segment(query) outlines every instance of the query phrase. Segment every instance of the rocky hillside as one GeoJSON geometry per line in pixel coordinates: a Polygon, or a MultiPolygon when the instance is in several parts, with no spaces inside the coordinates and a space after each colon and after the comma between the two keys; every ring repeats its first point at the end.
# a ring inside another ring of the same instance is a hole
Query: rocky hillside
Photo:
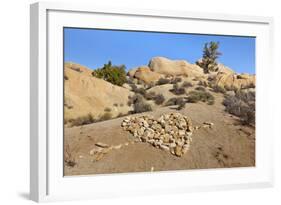
{"type": "Polygon", "coordinates": [[[65,123],[78,120],[77,124],[86,124],[102,120],[105,120],[128,114],[134,110],[134,105],[129,103],[130,99],[137,94],[141,94],[145,98],[140,104],[143,106],[155,108],[160,107],[163,102],[166,103],[170,99],[174,97],[186,97],[185,90],[188,85],[190,91],[194,89],[196,85],[199,85],[212,88],[218,87],[222,90],[236,90],[255,87],[255,75],[243,74],[237,74],[231,69],[219,63],[217,72],[204,73],[202,68],[195,64],[191,64],[183,60],[172,60],[162,57],[155,57],[150,60],[147,66],[142,66],[129,70],[127,74],[128,82],[122,86],[118,86],[99,78],[92,76],[92,70],[84,66],[74,63],[65,63],[64,71],[65,93],[64,103],[65,117],[65,123]],[[155,103],[156,98],[163,98],[161,103],[155,103]],[[183,93],[174,93],[173,90],[183,93]]]}

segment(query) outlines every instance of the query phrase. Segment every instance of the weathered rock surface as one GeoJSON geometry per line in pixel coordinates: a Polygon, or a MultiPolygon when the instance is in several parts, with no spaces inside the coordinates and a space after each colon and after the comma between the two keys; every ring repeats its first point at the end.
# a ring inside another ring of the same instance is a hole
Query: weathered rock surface
{"type": "Polygon", "coordinates": [[[255,83],[256,79],[255,75],[243,74],[229,73],[225,73],[222,72],[218,73],[214,80],[215,85],[229,89],[233,90],[234,89],[241,89],[246,88],[255,87],[256,81],[255,83]]]}
{"type": "MultiPolygon", "coordinates": [[[[154,72],[152,72],[150,68],[146,66],[141,66],[135,70],[133,77],[134,77],[146,83],[155,82],[159,80],[160,78],[164,77],[164,76],[158,73],[154,72]]],[[[133,71],[128,71],[131,72],[133,71]]]]}
{"type": "Polygon", "coordinates": [[[150,60],[149,65],[150,69],[155,72],[166,75],[170,75],[174,76],[178,75],[182,75],[190,77],[201,76],[203,75],[203,69],[198,66],[194,64],[191,64],[184,60],[171,60],[167,58],[161,57],[155,57],[150,60]]]}
{"type": "Polygon", "coordinates": [[[148,143],[157,148],[170,152],[170,153],[179,157],[183,156],[189,149],[192,140],[191,136],[192,136],[193,129],[191,120],[185,116],[184,116],[179,113],[172,113],[163,115],[157,119],[152,118],[154,117],[148,116],[126,117],[121,124],[124,130],[128,131],[132,134],[136,141],[144,142],[148,143]]]}
{"type": "Polygon", "coordinates": [[[64,86],[64,114],[65,120],[75,119],[86,116],[91,113],[94,118],[98,118],[104,114],[104,108],[110,108],[112,116],[116,116],[120,113],[126,113],[132,109],[128,105],[127,107],[128,96],[131,95],[131,91],[125,88],[118,86],[112,84],[106,81],[92,76],[92,70],[84,66],[78,64],[72,63],[65,63],[64,68],[65,81],[64,86]],[[125,105],[116,107],[115,108],[114,104],[125,105]]]}

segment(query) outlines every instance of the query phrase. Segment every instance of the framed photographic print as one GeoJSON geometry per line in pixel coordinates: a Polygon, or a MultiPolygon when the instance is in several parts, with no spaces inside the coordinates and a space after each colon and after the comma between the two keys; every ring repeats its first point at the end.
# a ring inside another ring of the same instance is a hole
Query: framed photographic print
{"type": "Polygon", "coordinates": [[[272,65],[272,19],[268,17],[261,17],[198,13],[179,11],[162,11],[116,8],[97,8],[93,5],[53,3],[36,3],[31,6],[31,168],[30,198],[35,201],[64,200],[149,194],[259,187],[272,187],[273,179],[272,145],[273,139],[270,129],[271,114],[262,108],[270,106],[270,76],[273,72],[272,65]]]}

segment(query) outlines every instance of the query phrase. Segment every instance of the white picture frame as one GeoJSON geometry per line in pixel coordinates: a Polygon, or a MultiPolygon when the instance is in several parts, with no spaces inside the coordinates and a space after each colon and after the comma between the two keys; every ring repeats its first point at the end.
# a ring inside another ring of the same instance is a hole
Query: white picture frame
{"type": "Polygon", "coordinates": [[[273,36],[273,19],[269,17],[248,16],[177,11],[165,11],[118,8],[98,8],[90,4],[56,3],[39,2],[31,5],[30,25],[30,49],[31,55],[30,112],[31,125],[30,130],[30,198],[36,202],[58,200],[85,199],[92,199],[102,197],[108,197],[182,192],[261,187],[273,187],[273,134],[270,128],[271,114],[262,108],[271,106],[270,100],[272,96],[270,85],[270,77],[274,72],[272,64],[273,36]],[[62,172],[63,164],[62,130],[63,122],[62,117],[63,89],[62,85],[63,73],[62,30],[64,26],[75,27],[117,29],[135,30],[165,31],[214,34],[256,36],[257,105],[256,136],[256,166],[252,168],[237,168],[177,171],[167,172],[119,174],[91,176],[64,177],[62,172]],[[266,71],[270,68],[270,74],[266,71]]]}

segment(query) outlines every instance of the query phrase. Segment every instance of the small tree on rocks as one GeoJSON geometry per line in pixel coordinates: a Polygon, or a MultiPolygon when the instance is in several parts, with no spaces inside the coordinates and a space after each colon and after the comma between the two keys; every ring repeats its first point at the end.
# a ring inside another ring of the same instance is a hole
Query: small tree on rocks
{"type": "Polygon", "coordinates": [[[203,50],[203,57],[201,61],[197,61],[196,64],[203,68],[203,69],[205,73],[209,73],[211,71],[217,71],[218,67],[217,66],[217,61],[216,61],[219,56],[223,54],[218,51],[219,46],[219,42],[214,42],[212,41],[208,43],[205,43],[203,50]]]}

